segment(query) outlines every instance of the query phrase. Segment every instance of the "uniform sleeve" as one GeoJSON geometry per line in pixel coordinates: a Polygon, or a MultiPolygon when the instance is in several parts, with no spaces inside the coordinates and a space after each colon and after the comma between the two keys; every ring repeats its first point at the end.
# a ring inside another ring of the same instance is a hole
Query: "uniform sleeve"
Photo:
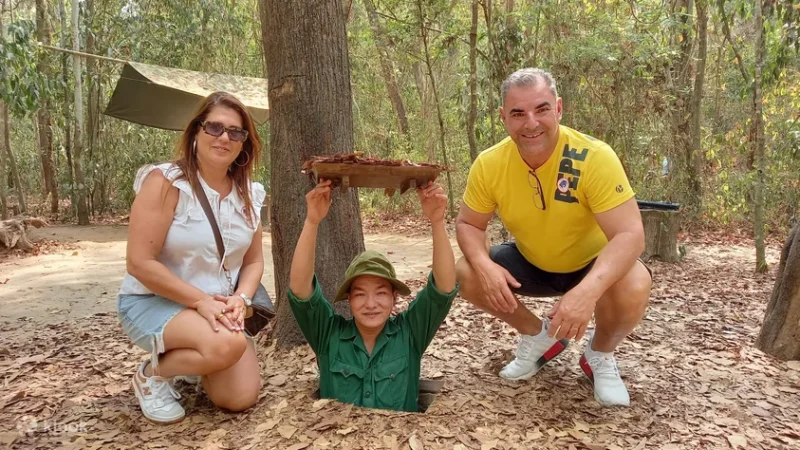
{"type": "Polygon", "coordinates": [[[430,272],[426,286],[409,305],[408,309],[400,314],[409,326],[414,347],[421,356],[432,340],[447,315],[458,292],[458,285],[449,293],[444,293],[436,289],[432,272],[430,272]]]}
{"type": "Polygon", "coordinates": [[[309,299],[305,300],[299,299],[289,288],[288,293],[289,303],[295,319],[304,336],[314,352],[318,355],[327,348],[327,343],[335,326],[338,317],[335,313],[330,303],[324,298],[319,284],[315,275],[312,282],[314,287],[313,293],[309,299]]]}
{"type": "Polygon", "coordinates": [[[634,197],[634,193],[621,163],[617,155],[608,145],[599,148],[592,153],[591,160],[587,161],[583,182],[585,183],[585,194],[591,211],[595,214],[605,212],[614,208],[634,197]]]}
{"type": "Polygon", "coordinates": [[[464,203],[472,210],[482,214],[487,214],[495,211],[497,204],[493,196],[489,194],[485,177],[485,169],[483,161],[479,156],[473,164],[470,170],[465,191],[463,198],[464,203]]]}

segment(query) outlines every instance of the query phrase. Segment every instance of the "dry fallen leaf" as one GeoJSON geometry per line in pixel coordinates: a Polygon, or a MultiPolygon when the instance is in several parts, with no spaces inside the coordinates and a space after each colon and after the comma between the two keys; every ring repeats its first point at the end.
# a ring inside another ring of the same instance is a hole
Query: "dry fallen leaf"
{"type": "Polygon", "coordinates": [[[276,386],[281,386],[286,383],[287,379],[287,376],[280,374],[282,375],[277,375],[272,377],[268,379],[268,383],[271,385],[276,386]]]}
{"type": "Polygon", "coordinates": [[[269,431],[275,427],[275,425],[279,423],[281,419],[279,418],[277,419],[269,419],[265,422],[261,424],[258,425],[255,430],[257,432],[269,431]]]}
{"type": "Polygon", "coordinates": [[[496,447],[498,443],[498,439],[495,439],[488,441],[481,444],[481,450],[490,450],[496,447]]]}
{"type": "Polygon", "coordinates": [[[797,371],[800,371],[800,361],[789,361],[788,360],[787,365],[790,369],[797,371]]]}
{"type": "Polygon", "coordinates": [[[416,435],[411,435],[413,436],[410,436],[408,441],[409,445],[412,450],[424,450],[424,446],[420,440],[416,435]]]}
{"type": "Polygon", "coordinates": [[[290,439],[294,434],[297,430],[297,428],[293,426],[287,425],[282,426],[278,427],[278,431],[281,436],[286,439],[290,439]]]}
{"type": "Polygon", "coordinates": [[[336,433],[340,435],[347,435],[353,432],[358,430],[358,427],[354,426],[353,426],[346,428],[337,430],[336,433]]]}
{"type": "Polygon", "coordinates": [[[301,450],[306,448],[311,445],[311,442],[305,442],[303,443],[297,443],[292,445],[287,448],[287,450],[301,450]]]}
{"type": "Polygon", "coordinates": [[[0,432],[0,444],[4,444],[9,447],[18,439],[20,435],[19,432],[13,431],[15,432],[0,432]]]}
{"type": "Polygon", "coordinates": [[[314,402],[312,406],[312,410],[317,411],[319,410],[332,401],[331,399],[319,399],[314,402]]]}
{"type": "Polygon", "coordinates": [[[392,435],[384,435],[382,438],[385,447],[394,450],[398,449],[398,445],[396,436],[392,435]]]}
{"type": "Polygon", "coordinates": [[[583,422],[576,420],[575,423],[575,429],[579,431],[588,432],[592,431],[591,430],[591,426],[583,422]]]}
{"type": "Polygon", "coordinates": [[[739,421],[735,419],[731,418],[723,417],[718,417],[714,419],[714,423],[717,425],[721,426],[737,428],[739,427],[739,421]]]}
{"type": "Polygon", "coordinates": [[[739,447],[744,448],[748,447],[747,446],[747,441],[745,437],[740,435],[729,435],[728,434],[727,439],[730,444],[734,449],[739,447]]]}
{"type": "Polygon", "coordinates": [[[279,404],[272,407],[274,409],[276,409],[276,412],[279,412],[287,407],[288,407],[288,403],[286,399],[283,399],[279,404]]]}
{"type": "Polygon", "coordinates": [[[492,437],[482,433],[475,431],[477,432],[473,432],[469,433],[475,439],[482,444],[485,443],[492,441],[493,439],[492,437]]]}

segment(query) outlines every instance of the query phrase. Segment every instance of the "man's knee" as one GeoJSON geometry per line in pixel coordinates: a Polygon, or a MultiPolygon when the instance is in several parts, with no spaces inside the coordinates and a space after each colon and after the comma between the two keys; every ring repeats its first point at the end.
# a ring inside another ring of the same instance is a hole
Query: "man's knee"
{"type": "Polygon", "coordinates": [[[216,371],[227,369],[237,363],[241,358],[247,347],[247,339],[244,333],[237,333],[226,330],[220,329],[219,334],[214,336],[209,342],[206,342],[201,352],[216,371]]]}
{"type": "Polygon", "coordinates": [[[637,260],[635,264],[631,269],[625,278],[628,278],[626,288],[630,294],[641,301],[646,303],[648,301],[652,287],[652,276],[649,271],[642,262],[637,260]]]}
{"type": "Polygon", "coordinates": [[[637,261],[627,274],[610,288],[606,295],[611,301],[617,314],[627,314],[625,313],[637,314],[647,306],[649,299],[652,286],[652,279],[649,271],[641,262],[637,261]]]}
{"type": "Polygon", "coordinates": [[[462,256],[456,263],[456,276],[459,287],[459,294],[463,299],[472,300],[479,294],[479,287],[476,282],[474,269],[466,258],[462,256]]]}

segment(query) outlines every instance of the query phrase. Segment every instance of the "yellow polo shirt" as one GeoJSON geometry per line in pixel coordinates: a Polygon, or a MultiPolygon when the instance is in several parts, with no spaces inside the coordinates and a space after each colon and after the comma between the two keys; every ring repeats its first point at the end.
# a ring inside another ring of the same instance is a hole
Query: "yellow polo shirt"
{"type": "Polygon", "coordinates": [[[546,209],[537,208],[536,180],[510,137],[481,153],[471,167],[463,200],[466,206],[479,213],[496,212],[508,230],[515,238],[517,246],[527,260],[542,270],[557,273],[569,273],[583,268],[599,254],[608,241],[593,215],[612,209],[635,196],[618,157],[608,144],[562,125],[556,149],[545,163],[534,172],[542,184],[546,209]]]}

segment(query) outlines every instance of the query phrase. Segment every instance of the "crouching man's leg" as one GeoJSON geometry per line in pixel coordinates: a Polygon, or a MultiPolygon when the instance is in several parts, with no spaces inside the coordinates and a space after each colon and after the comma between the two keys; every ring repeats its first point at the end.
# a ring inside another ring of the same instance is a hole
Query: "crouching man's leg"
{"type": "Polygon", "coordinates": [[[626,406],[630,404],[629,394],[620,376],[613,353],[616,348],[632,331],[642,319],[649,301],[652,284],[651,274],[642,261],[637,261],[631,269],[618,282],[611,286],[598,301],[595,308],[596,329],[580,360],[580,366],[593,383],[595,400],[606,406],[626,406]]]}
{"type": "MultiPolygon", "coordinates": [[[[567,339],[559,340],[548,336],[548,320],[543,321],[527,308],[511,291],[507,293],[516,304],[516,308],[511,312],[501,310],[493,307],[488,295],[480,282],[480,276],[467,259],[462,257],[456,265],[457,280],[460,286],[460,295],[476,307],[504,321],[516,329],[520,333],[518,346],[515,353],[515,358],[500,371],[499,376],[509,380],[526,380],[532,377],[548,363],[566,349],[569,343],[567,339]]],[[[512,278],[511,283],[518,283],[515,287],[524,290],[525,294],[533,296],[556,295],[545,281],[548,275],[525,260],[514,244],[508,243],[492,247],[489,252],[492,260],[500,269],[506,271],[512,278]]]]}

